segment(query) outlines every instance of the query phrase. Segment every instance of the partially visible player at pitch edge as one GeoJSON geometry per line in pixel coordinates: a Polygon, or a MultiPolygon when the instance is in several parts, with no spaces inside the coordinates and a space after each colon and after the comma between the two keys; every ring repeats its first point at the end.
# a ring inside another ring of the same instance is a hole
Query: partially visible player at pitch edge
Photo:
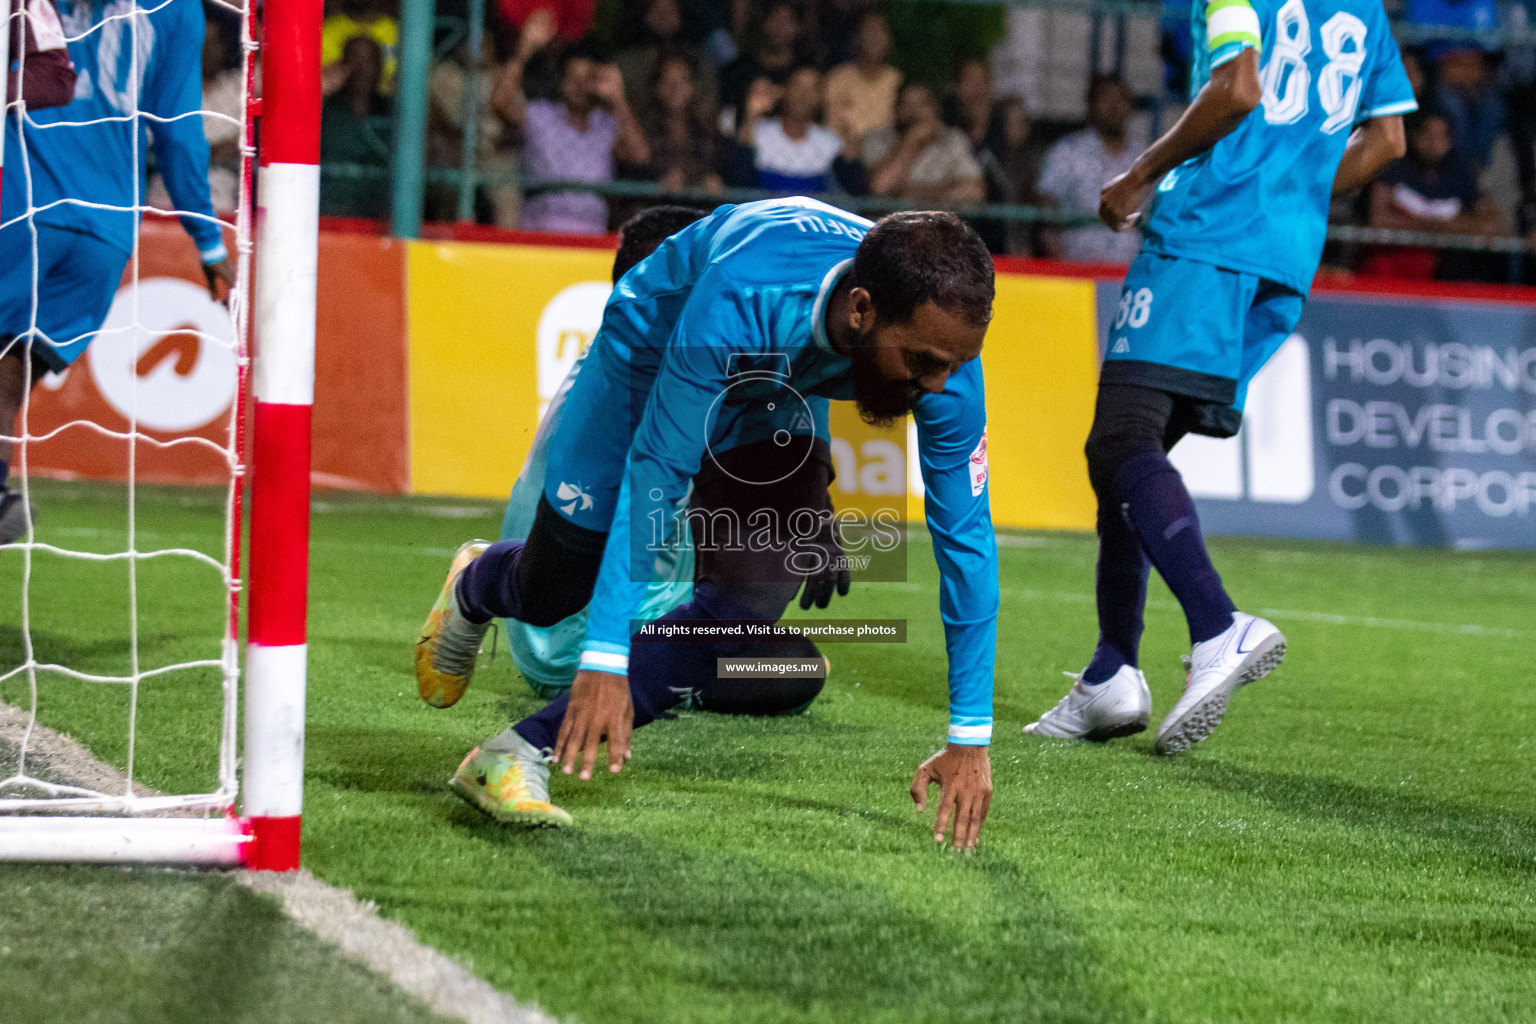
{"type": "MultiPolygon", "coordinates": [[[[813,200],[796,198],[725,207],[677,233],[618,283],[550,443],[544,490],[526,541],[466,544],[458,553],[417,648],[417,684],[428,702],[445,707],[464,693],[490,620],[499,616],[547,626],[592,603],[581,660],[570,694],[483,743],[465,759],[450,784],[468,802],[503,821],[559,826],[571,818],[548,801],[549,764],[590,779],[603,741],[614,773],[630,758],[630,731],[659,717],[715,674],[717,657],[766,654],[761,643],[631,643],[630,629],[657,559],[645,535],[650,525],[670,522],[691,481],[691,508],[748,524],[755,514],[780,524],[825,513],[830,463],[826,426],[827,399],[854,400],[867,421],[889,424],[911,411],[917,426],[928,522],[941,575],[939,598],[949,657],[949,744],[919,767],[910,791],[921,808],[934,781],[942,787],[934,838],[953,832],[956,847],[974,847],[992,797],[989,758],[997,603],[997,562],[986,488],[984,395],[979,355],[993,305],[993,262],[976,234],[950,213],[900,213],[871,223],[813,200]]],[[[697,546],[693,598],[658,621],[776,622],[805,579],[797,543],[776,532],[768,544],[697,546]]],[[[814,644],[781,641],[774,654],[818,657],[814,644]]]]}
{"type": "Polygon", "coordinates": [[[1158,752],[1176,753],[1211,735],[1235,690],[1272,672],[1285,654],[1285,639],[1272,623],[1236,610],[1207,554],[1193,501],[1165,453],[1188,432],[1228,438],[1238,431],[1249,381],[1292,333],[1321,257],[1330,197],[1356,191],[1405,149],[1401,115],[1417,108],[1380,0],[1212,0],[1194,7],[1195,99],[1175,126],[1102,191],[1100,217],[1118,231],[1133,225],[1149,195],[1153,198],[1144,247],[1127,274],[1118,311],[1110,327],[1094,420],[1086,446],[1090,478],[1099,502],[1097,596],[1100,636],[1094,656],[1064,699],[1024,731],[1054,738],[1104,739],[1142,731],[1151,719],[1150,693],[1137,664],[1150,559],[1183,606],[1192,644],[1184,693],[1158,729],[1158,752]]]}
{"type": "MultiPolygon", "coordinates": [[[[184,227],[196,243],[211,292],[232,283],[235,275],[216,223],[208,186],[209,147],[197,112],[202,106],[201,61],[205,19],[199,0],[172,0],[146,9],[122,0],[60,0],[59,9],[69,54],[78,73],[72,103],[45,111],[32,111],[23,152],[15,118],[6,118],[1,230],[0,235],[0,433],[12,434],[25,392],[48,370],[63,371],[85,351],[106,317],[135,244],[142,193],[145,155],[135,136],[147,128],[159,168],[184,227]]],[[[0,544],[12,543],[26,535],[32,516],[20,494],[5,487],[13,445],[0,441],[0,544]]]]}

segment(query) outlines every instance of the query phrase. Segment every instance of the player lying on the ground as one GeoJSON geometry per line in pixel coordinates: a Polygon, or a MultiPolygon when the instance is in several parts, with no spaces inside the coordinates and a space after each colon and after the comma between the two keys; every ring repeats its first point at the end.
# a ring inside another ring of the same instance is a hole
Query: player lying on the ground
{"type": "MultiPolygon", "coordinates": [[[[584,609],[551,626],[536,626],[514,619],[502,620],[515,663],[536,694],[547,700],[568,692],[576,674],[587,629],[588,609],[584,609]]],[[[687,699],[694,709],[733,714],[776,716],[801,712],[821,693],[822,677],[754,679],[738,678],[706,679],[687,699]]],[[[586,351],[580,353],[548,405],[522,470],[512,490],[501,531],[501,540],[527,540],[544,489],[550,439],[561,421],[569,392],[586,359],[586,351]]],[[[612,273],[614,284],[656,249],[666,238],[706,215],[701,210],[678,206],[657,206],[638,212],[621,227],[612,273]]],[[[655,581],[649,584],[636,620],[651,621],[688,602],[692,595],[694,563],[691,543],[684,541],[667,546],[655,581]]],[[[835,568],[830,574],[807,578],[801,594],[801,608],[827,607],[834,589],[847,594],[850,574],[843,563],[828,561],[835,568]]]]}
{"type": "Polygon", "coordinates": [[[10,32],[6,89],[4,95],[8,105],[19,100],[29,110],[40,110],[67,104],[73,97],[76,79],[59,16],[52,0],[0,0],[0,16],[7,19],[10,32]]]}
{"type": "MultiPolygon", "coordinates": [[[[717,658],[739,655],[819,658],[809,641],[631,644],[631,625],[653,572],[655,549],[646,532],[668,522],[691,482],[690,511],[746,523],[755,515],[772,524],[828,515],[827,399],[854,400],[868,421],[890,423],[911,411],[916,423],[949,657],[950,743],[918,768],[910,791],[921,808],[933,781],[942,787],[935,838],[953,830],[957,847],[974,846],[990,802],[991,697],[998,594],[996,552],[986,492],[984,399],[979,354],[991,312],[994,268],[976,234],[949,213],[905,213],[870,222],[808,199],[786,199],[725,207],[673,236],[618,284],[551,443],[544,491],[527,540],[461,548],[418,644],[416,666],[421,693],[450,704],[468,683],[487,627],[494,616],[551,625],[593,602],[579,670],[569,694],[472,750],[450,783],[467,801],[504,821],[564,825],[570,816],[548,802],[549,763],[589,779],[604,741],[611,773],[629,760],[631,729],[652,721],[716,674],[717,658]],[[764,365],[782,366],[778,384],[743,370],[764,365]]],[[[758,544],[698,545],[693,598],[660,620],[776,623],[804,580],[793,539],[774,526],[758,544]]]]}
{"type": "Polygon", "coordinates": [[[1380,0],[1215,0],[1193,12],[1197,55],[1194,102],[1177,124],[1102,192],[1101,218],[1118,231],[1130,226],[1155,188],[1143,249],[1129,270],[1108,339],[1093,425],[1085,448],[1098,505],[1097,602],[1100,636],[1093,658],[1064,699],[1024,731],[1055,738],[1105,739],[1142,731],[1150,721],[1151,698],[1137,659],[1151,560],[1183,607],[1192,645],[1184,693],[1158,729],[1159,752],[1181,752],[1216,729],[1235,690],[1270,673],[1283,659],[1286,639],[1272,623],[1237,610],[1208,556],[1192,499],[1166,453],[1187,433],[1230,438],[1238,430],[1249,382],[1292,333],[1321,257],[1331,196],[1353,193],[1404,151],[1401,115],[1417,107],[1380,0]]]}
{"type": "MultiPolygon", "coordinates": [[[[24,153],[14,117],[5,120],[5,173],[0,180],[0,308],[0,432],[11,436],[26,393],[46,371],[62,372],[83,353],[105,319],[135,244],[140,206],[144,155],[135,148],[141,121],[125,116],[142,110],[160,170],[185,229],[196,243],[212,290],[234,278],[208,193],[209,149],[199,117],[182,116],[200,110],[204,16],[199,0],[174,0],[138,11],[137,46],[125,45],[124,15],[91,0],[61,4],[62,23],[78,78],[72,103],[29,115],[24,153]],[[132,92],[113,83],[135,82],[132,92]]],[[[13,543],[27,534],[34,514],[19,493],[6,487],[14,445],[0,440],[0,544],[13,543]]]]}

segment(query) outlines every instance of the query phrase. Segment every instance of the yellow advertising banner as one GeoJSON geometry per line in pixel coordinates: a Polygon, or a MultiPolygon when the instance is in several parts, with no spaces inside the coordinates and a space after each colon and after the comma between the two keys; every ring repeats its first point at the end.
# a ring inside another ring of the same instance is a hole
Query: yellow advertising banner
{"type": "MultiPolygon", "coordinates": [[[[416,493],[498,498],[508,494],[532,442],[540,415],[581,350],[595,335],[610,288],[611,253],[602,250],[512,245],[411,242],[407,260],[410,387],[411,490],[416,493]]],[[[1095,508],[1082,451],[1091,420],[1097,373],[1093,282],[1087,280],[998,274],[995,318],[983,353],[989,414],[990,489],[994,521],[1002,527],[1092,529],[1095,508]]],[[[835,504],[842,508],[888,507],[896,495],[921,496],[914,441],[902,431],[878,431],[862,422],[850,403],[833,403],[831,417],[835,504]]],[[[916,499],[908,506],[915,517],[921,508],[916,499]]]]}
{"type": "Polygon", "coordinates": [[[596,333],[611,285],[612,253],[603,250],[490,244],[413,242],[409,247],[407,267],[410,398],[411,488],[413,493],[484,497],[507,496],[530,448],[542,410],[580,352],[596,333]]]}

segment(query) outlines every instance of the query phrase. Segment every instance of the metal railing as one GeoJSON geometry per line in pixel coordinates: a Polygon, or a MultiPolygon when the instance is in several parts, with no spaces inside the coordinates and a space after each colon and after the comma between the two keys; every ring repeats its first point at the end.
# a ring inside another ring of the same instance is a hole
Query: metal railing
{"type": "MultiPolygon", "coordinates": [[[[641,199],[698,204],[739,203],[783,197],[789,193],[750,188],[730,187],[714,191],[699,189],[665,190],[656,182],[623,179],[598,183],[583,180],[536,178],[474,171],[470,180],[476,184],[513,184],[528,192],[584,192],[614,199],[641,199]]],[[[1330,242],[1387,246],[1414,247],[1520,256],[1536,252],[1536,244],[1525,237],[1444,233],[1374,228],[1338,224],[1330,226],[1327,237],[1330,242]]],[[[1062,229],[1100,226],[1100,221],[1092,215],[1066,216],[1052,209],[1021,204],[969,203],[946,207],[969,219],[1027,223],[1062,229]]],[[[932,209],[935,204],[879,197],[853,196],[843,192],[824,192],[810,196],[851,212],[875,216],[904,209],[932,209]]],[[[351,164],[327,164],[322,167],[322,178],[389,182],[391,173],[385,168],[351,164]]],[[[425,173],[427,183],[459,187],[465,182],[464,172],[454,168],[428,168],[425,173]]]]}

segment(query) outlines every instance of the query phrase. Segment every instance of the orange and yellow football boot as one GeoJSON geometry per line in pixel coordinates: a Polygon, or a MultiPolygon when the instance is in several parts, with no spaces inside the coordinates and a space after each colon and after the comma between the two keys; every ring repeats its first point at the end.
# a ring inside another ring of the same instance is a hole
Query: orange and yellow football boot
{"type": "MultiPolygon", "coordinates": [[[[545,755],[513,732],[510,750],[496,750],[477,747],[469,753],[449,781],[449,787],[466,802],[500,822],[531,827],[563,827],[573,825],[573,820],[567,812],[549,802],[548,786],[549,766],[545,755]]],[[[501,736],[486,743],[504,742],[501,736]]]]}
{"type": "Polygon", "coordinates": [[[457,599],[456,585],[465,568],[489,547],[489,541],[475,540],[461,545],[455,553],[443,588],[424,625],[415,649],[415,668],[420,696],[429,705],[439,708],[451,707],[460,700],[470,684],[484,638],[491,622],[480,624],[469,621],[464,615],[457,599]]]}

